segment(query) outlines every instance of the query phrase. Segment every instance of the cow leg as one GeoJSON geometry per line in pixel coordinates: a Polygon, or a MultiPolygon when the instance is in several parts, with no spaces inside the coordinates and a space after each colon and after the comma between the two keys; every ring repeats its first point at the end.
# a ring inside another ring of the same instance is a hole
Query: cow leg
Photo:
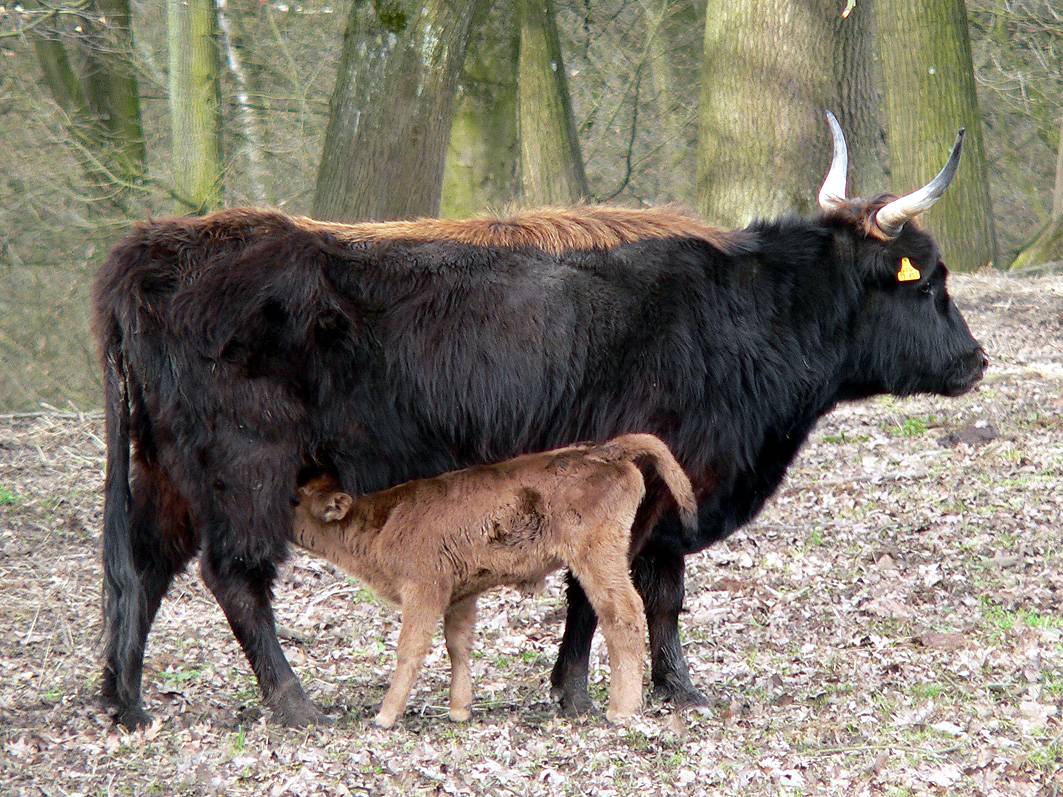
{"type": "Polygon", "coordinates": [[[326,719],[310,702],[286,659],[278,641],[271,603],[271,587],[276,574],[276,567],[270,559],[253,564],[246,562],[229,562],[223,565],[207,553],[200,560],[202,578],[220,605],[258,680],[264,703],[271,708],[275,722],[290,727],[301,727],[312,724],[322,724],[326,719]]]}
{"type": "Polygon", "coordinates": [[[685,566],[683,555],[651,545],[634,560],[632,574],[637,588],[644,602],[649,633],[652,666],[651,675],[654,696],[668,701],[681,708],[708,705],[708,700],[692,683],[679,639],[678,620],[685,594],[684,578],[685,566]]]}
{"type": "Polygon", "coordinates": [[[290,496],[296,482],[297,460],[286,447],[257,441],[250,443],[239,435],[219,436],[211,445],[217,461],[213,480],[204,480],[200,488],[196,517],[202,517],[204,545],[200,558],[201,577],[220,605],[257,678],[264,703],[272,709],[274,721],[292,728],[325,722],[325,718],[309,701],[282,651],[277,636],[271,598],[278,563],[286,557],[292,520],[290,496]]]}
{"type": "Polygon", "coordinates": [[[130,612],[117,607],[109,616],[106,647],[106,661],[102,677],[101,696],[104,705],[114,710],[114,719],[129,730],[149,724],[151,719],[142,706],[141,687],[146,639],[161,602],[173,579],[195,553],[198,541],[188,522],[187,507],[166,479],[157,471],[138,465],[130,509],[130,526],[133,574],[117,574],[118,578],[128,584],[139,584],[138,607],[130,612]]]}
{"type": "Polygon", "coordinates": [[[582,587],[570,572],[567,577],[568,584],[567,593],[568,606],[565,627],[557,658],[551,674],[551,697],[559,702],[561,713],[568,716],[573,716],[590,713],[593,709],[587,686],[591,644],[597,624],[597,618],[582,587]]]}

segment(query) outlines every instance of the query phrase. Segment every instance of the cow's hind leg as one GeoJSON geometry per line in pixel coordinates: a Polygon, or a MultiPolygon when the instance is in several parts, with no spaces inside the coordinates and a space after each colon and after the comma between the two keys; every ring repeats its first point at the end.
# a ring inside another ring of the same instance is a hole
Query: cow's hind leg
{"type": "Polygon", "coordinates": [[[588,692],[589,660],[592,640],[597,624],[597,617],[582,587],[570,572],[568,576],[566,623],[557,658],[551,673],[551,697],[559,702],[561,714],[568,716],[575,716],[592,712],[594,707],[588,692]]]}
{"type": "Polygon", "coordinates": [[[651,544],[634,561],[632,569],[635,584],[644,602],[649,633],[652,667],[651,674],[654,696],[668,701],[680,708],[708,705],[708,699],[692,684],[679,637],[678,618],[682,608],[685,592],[684,582],[685,564],[681,554],[651,544]]]}
{"type": "Polygon", "coordinates": [[[130,531],[133,572],[115,572],[127,570],[129,564],[116,557],[104,557],[107,578],[121,585],[117,591],[133,590],[132,601],[117,600],[107,611],[106,649],[101,694],[104,705],[113,710],[115,720],[126,728],[132,729],[149,724],[150,718],[142,706],[141,687],[146,639],[163,597],[174,577],[195,553],[199,543],[189,523],[187,506],[161,473],[140,464],[137,469],[130,505],[130,531]]]}

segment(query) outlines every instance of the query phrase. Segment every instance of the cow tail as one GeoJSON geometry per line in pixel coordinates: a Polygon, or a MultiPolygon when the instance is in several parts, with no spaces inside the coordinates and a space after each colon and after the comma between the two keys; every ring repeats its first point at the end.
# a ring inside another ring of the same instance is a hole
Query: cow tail
{"type": "Polygon", "coordinates": [[[692,539],[696,538],[698,524],[697,503],[690,480],[665,443],[655,436],[647,434],[629,434],[614,439],[602,445],[599,450],[609,459],[629,461],[644,457],[652,461],[656,470],[668,488],[676,502],[680,521],[686,534],[692,539]]]}
{"type": "Polygon", "coordinates": [[[122,682],[131,677],[133,669],[126,665],[135,659],[134,648],[138,645],[140,620],[144,611],[141,582],[135,564],[131,530],[130,453],[130,414],[127,375],[121,337],[116,325],[111,324],[102,337],[101,344],[105,381],[106,464],[103,545],[104,594],[103,603],[107,667],[118,670],[109,674],[116,679],[113,685],[119,697],[136,693],[137,685],[122,682]]]}

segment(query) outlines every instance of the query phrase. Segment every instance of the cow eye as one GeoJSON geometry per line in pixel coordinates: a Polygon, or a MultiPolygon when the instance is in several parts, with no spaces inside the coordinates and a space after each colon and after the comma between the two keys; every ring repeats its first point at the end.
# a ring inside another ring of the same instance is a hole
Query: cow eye
{"type": "Polygon", "coordinates": [[[933,296],[934,292],[933,286],[928,282],[920,286],[920,292],[925,295],[929,296],[933,296]]]}

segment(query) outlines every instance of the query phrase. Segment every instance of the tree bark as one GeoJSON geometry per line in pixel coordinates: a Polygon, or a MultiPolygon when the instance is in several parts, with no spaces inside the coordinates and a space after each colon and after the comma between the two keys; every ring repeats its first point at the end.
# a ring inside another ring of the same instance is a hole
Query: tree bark
{"type": "Polygon", "coordinates": [[[173,147],[173,164],[175,189],[185,211],[203,214],[222,205],[222,180],[223,172],[221,142],[219,75],[214,6],[212,0],[168,0],[168,29],[170,104],[173,147]]]}
{"type": "Polygon", "coordinates": [[[215,0],[215,6],[222,45],[225,53],[225,61],[236,87],[236,109],[243,140],[243,147],[247,164],[247,175],[250,197],[255,203],[263,204],[268,202],[266,187],[267,176],[263,159],[263,138],[260,121],[250,99],[249,79],[236,45],[234,33],[228,18],[226,0],[215,0]]]}
{"type": "Polygon", "coordinates": [[[881,96],[878,88],[881,84],[881,66],[876,56],[873,5],[870,0],[861,0],[844,19],[838,12],[834,14],[835,54],[833,65],[835,80],[835,98],[830,107],[837,116],[845,132],[849,153],[848,196],[871,197],[890,189],[885,165],[888,154],[880,111],[881,96]]]}
{"type": "Polygon", "coordinates": [[[1063,118],[1060,120],[1060,138],[1057,147],[1056,172],[1052,201],[1052,207],[1050,219],[1030,242],[1022,248],[1011,265],[1011,269],[1018,270],[1048,263],[1063,262],[1063,118]]]}
{"type": "Polygon", "coordinates": [[[484,20],[484,26],[474,23],[478,34],[470,46],[462,74],[447,153],[442,192],[442,216],[467,217],[488,208],[500,208],[515,199],[518,191],[517,82],[517,62],[519,42],[508,3],[494,7],[497,18],[484,20]]]}
{"type": "Polygon", "coordinates": [[[137,182],[146,173],[146,149],[140,111],[139,88],[133,61],[134,47],[129,0],[95,0],[93,20],[84,39],[86,93],[103,135],[103,143],[121,178],[128,182],[137,182]]]}
{"type": "Polygon", "coordinates": [[[818,186],[830,162],[829,137],[822,113],[836,94],[831,64],[827,62],[834,54],[834,20],[840,9],[834,0],[811,0],[799,4],[788,0],[744,0],[733,2],[710,0],[706,14],[697,171],[697,207],[708,221],[731,227],[741,226],[758,217],[773,217],[791,212],[807,213],[813,211],[818,186]]]}
{"type": "Polygon", "coordinates": [[[520,45],[518,75],[518,118],[520,143],[522,200],[528,204],[565,205],[587,198],[590,193],[575,127],[552,0],[517,0],[520,23],[520,45]]]}
{"type": "Polygon", "coordinates": [[[663,165],[665,183],[671,196],[681,201],[689,201],[693,194],[694,182],[691,153],[695,151],[695,134],[690,123],[695,114],[690,108],[693,89],[697,84],[701,59],[701,37],[690,36],[690,31],[700,23],[697,5],[690,0],[641,0],[657,115],[660,126],[661,146],[659,160],[663,165]]]}
{"type": "Polygon", "coordinates": [[[313,210],[316,217],[343,221],[378,220],[438,215],[446,151],[457,80],[463,65],[476,0],[430,0],[422,5],[408,0],[380,0],[374,3],[354,2],[350,12],[316,186],[313,210]]]}
{"type": "Polygon", "coordinates": [[[934,234],[951,269],[971,270],[996,261],[996,241],[964,0],[883,0],[875,5],[886,94],[886,116],[890,150],[892,191],[900,194],[925,184],[944,164],[958,127],[967,128],[963,159],[956,179],[939,203],[925,215],[925,223],[934,234]]]}

